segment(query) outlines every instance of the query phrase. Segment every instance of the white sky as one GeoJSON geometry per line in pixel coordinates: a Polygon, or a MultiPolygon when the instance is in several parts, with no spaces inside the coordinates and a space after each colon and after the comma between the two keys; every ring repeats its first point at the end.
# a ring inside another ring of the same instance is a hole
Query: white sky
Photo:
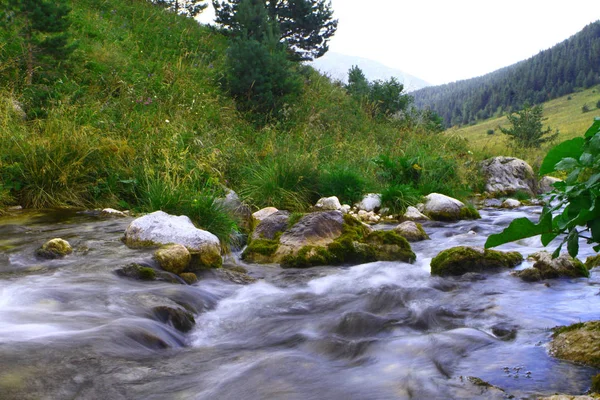
{"type": "MultiPolygon", "coordinates": [[[[482,75],[530,57],[572,36],[589,23],[600,19],[600,0],[574,0],[568,1],[546,0],[336,0],[331,0],[335,16],[339,21],[337,32],[330,42],[330,50],[339,53],[371,59],[413,75],[435,85],[482,75]]],[[[212,20],[212,10],[206,10],[199,20],[206,22],[212,20]]]]}

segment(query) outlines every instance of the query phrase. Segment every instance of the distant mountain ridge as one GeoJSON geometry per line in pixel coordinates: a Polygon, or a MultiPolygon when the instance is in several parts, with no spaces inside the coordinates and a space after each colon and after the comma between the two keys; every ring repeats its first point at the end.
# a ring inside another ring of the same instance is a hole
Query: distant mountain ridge
{"type": "Polygon", "coordinates": [[[348,70],[353,66],[358,66],[363,72],[369,81],[380,80],[386,80],[392,77],[396,77],[399,81],[403,83],[406,91],[414,91],[431,85],[422,79],[406,73],[398,69],[392,68],[376,61],[370,59],[346,55],[329,51],[322,57],[315,60],[309,64],[323,73],[327,74],[332,78],[343,82],[347,82],[348,70]]]}
{"type": "Polygon", "coordinates": [[[528,59],[480,77],[421,89],[412,93],[418,108],[430,108],[439,114],[448,126],[463,125],[521,108],[525,103],[538,104],[574,92],[576,88],[587,88],[600,83],[600,20],[586,26],[578,33],[566,40],[528,59]]]}

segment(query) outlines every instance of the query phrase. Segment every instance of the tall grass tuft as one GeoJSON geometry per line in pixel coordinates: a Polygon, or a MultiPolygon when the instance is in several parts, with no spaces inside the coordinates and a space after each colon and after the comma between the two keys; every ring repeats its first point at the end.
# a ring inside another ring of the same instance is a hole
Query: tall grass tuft
{"type": "Polygon", "coordinates": [[[414,206],[422,200],[423,196],[420,191],[411,185],[403,184],[394,184],[382,189],[381,196],[382,207],[390,210],[392,214],[403,214],[409,206],[414,206]]]}
{"type": "Polygon", "coordinates": [[[334,166],[324,170],[319,177],[319,194],[324,197],[337,196],[342,203],[353,204],[359,201],[363,195],[369,191],[369,187],[367,181],[358,168],[354,168],[346,165],[334,166]]]}

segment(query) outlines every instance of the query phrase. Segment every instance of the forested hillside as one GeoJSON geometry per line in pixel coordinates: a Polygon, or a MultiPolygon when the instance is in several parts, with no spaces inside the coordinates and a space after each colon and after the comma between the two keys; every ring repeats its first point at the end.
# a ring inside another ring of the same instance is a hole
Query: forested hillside
{"type": "Polygon", "coordinates": [[[537,104],[571,93],[580,88],[588,88],[600,82],[600,20],[590,24],[577,34],[549,49],[544,51],[529,59],[480,77],[433,87],[428,87],[412,93],[415,98],[415,104],[420,108],[430,108],[438,113],[448,126],[466,124],[491,117],[512,110],[521,108],[524,103],[537,104]]]}

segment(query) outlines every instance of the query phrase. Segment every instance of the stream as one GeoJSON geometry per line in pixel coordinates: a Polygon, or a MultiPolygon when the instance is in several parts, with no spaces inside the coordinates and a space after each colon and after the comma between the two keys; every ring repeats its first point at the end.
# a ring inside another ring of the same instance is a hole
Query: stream
{"type": "MultiPolygon", "coordinates": [[[[228,263],[241,263],[258,282],[240,286],[209,273],[194,285],[138,281],[117,276],[113,271],[135,261],[154,265],[152,250],[128,249],[120,240],[132,218],[106,218],[90,212],[60,211],[16,211],[0,218],[0,399],[329,399],[459,399],[504,398],[531,399],[556,393],[582,394],[588,389],[595,370],[549,357],[547,347],[554,326],[599,319],[600,267],[592,271],[590,279],[555,280],[529,284],[505,272],[450,278],[430,277],[429,262],[439,251],[458,245],[482,246],[489,234],[501,231],[513,218],[525,216],[536,219],[540,207],[524,207],[514,210],[481,209],[482,220],[451,223],[428,222],[423,225],[432,240],[411,244],[417,256],[416,263],[378,262],[348,267],[326,267],[298,270],[242,263],[234,253],[228,263]],[[184,306],[195,313],[196,326],[185,334],[153,318],[152,308],[161,305],[184,306]],[[68,240],[76,251],[64,259],[44,260],[35,257],[35,250],[55,236],[68,240]],[[466,378],[472,375],[506,391],[484,394],[466,378]]],[[[542,249],[537,237],[501,246],[499,250],[517,250],[525,256],[542,249]]],[[[579,259],[596,253],[582,240],[579,259]]]]}

